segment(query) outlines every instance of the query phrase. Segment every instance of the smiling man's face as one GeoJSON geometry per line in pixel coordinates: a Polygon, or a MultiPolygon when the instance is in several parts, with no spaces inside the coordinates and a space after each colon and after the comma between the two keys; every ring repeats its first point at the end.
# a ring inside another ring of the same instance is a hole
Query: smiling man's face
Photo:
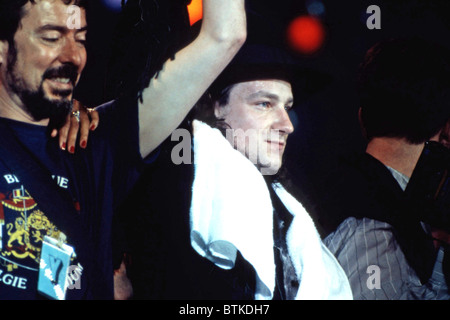
{"type": "Polygon", "coordinates": [[[84,9],[81,9],[81,29],[69,29],[68,22],[71,17],[67,5],[60,0],[39,0],[34,4],[29,2],[23,7],[24,13],[14,38],[14,47],[8,47],[7,58],[2,60],[7,62],[6,67],[2,68],[2,81],[12,99],[17,105],[25,110],[37,121],[62,113],[68,114],[71,107],[74,89],[86,64],[87,56],[85,46],[87,27],[84,9]]]}
{"type": "Polygon", "coordinates": [[[258,167],[263,174],[275,174],[281,166],[284,152],[288,135],[292,133],[294,129],[289,117],[288,112],[293,104],[293,97],[291,85],[287,81],[273,79],[275,80],[261,80],[244,82],[233,85],[229,93],[228,104],[221,106],[215,105],[215,114],[217,118],[222,119],[230,126],[231,130],[227,130],[227,138],[234,147],[242,153],[258,167]]]}

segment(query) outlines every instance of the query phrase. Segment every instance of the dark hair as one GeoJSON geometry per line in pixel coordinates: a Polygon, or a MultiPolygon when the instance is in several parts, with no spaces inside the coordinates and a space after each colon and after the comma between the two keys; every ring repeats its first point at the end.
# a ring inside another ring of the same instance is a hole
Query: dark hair
{"type": "Polygon", "coordinates": [[[110,98],[115,98],[119,95],[137,95],[141,97],[142,92],[149,84],[151,79],[158,74],[166,60],[175,58],[175,53],[188,44],[190,40],[189,34],[190,26],[187,6],[192,0],[128,0],[125,4],[122,0],[123,9],[114,33],[110,59],[108,67],[108,73],[106,87],[106,95],[110,98]]]}
{"type": "Polygon", "coordinates": [[[208,91],[201,97],[187,117],[189,123],[195,119],[199,120],[207,124],[212,127],[220,130],[225,136],[225,130],[231,127],[222,119],[217,118],[214,111],[216,103],[221,107],[227,105],[229,101],[230,93],[235,84],[233,84],[228,86],[220,92],[216,94],[208,91]]]}
{"type": "MultiPolygon", "coordinates": [[[[9,45],[13,43],[14,36],[19,26],[20,22],[23,17],[24,13],[23,7],[29,2],[35,5],[36,1],[34,0],[0,0],[0,41],[8,41],[9,45]]],[[[60,0],[67,4],[72,3],[76,5],[81,7],[86,8],[87,4],[87,0],[60,0]]]]}
{"type": "Polygon", "coordinates": [[[381,42],[369,49],[359,70],[358,84],[362,121],[368,138],[379,137],[394,137],[405,138],[412,143],[423,143],[439,132],[450,117],[450,69],[449,58],[447,49],[425,41],[419,38],[409,38],[407,39],[395,39],[381,42]]]}

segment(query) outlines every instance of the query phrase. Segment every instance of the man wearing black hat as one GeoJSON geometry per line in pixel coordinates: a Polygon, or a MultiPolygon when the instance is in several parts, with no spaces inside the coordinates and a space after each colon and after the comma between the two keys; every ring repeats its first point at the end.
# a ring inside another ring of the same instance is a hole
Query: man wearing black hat
{"type": "Polygon", "coordinates": [[[136,299],[348,299],[352,296],[349,284],[339,264],[322,243],[312,220],[304,208],[285,188],[278,178],[287,138],[294,128],[287,113],[294,103],[290,77],[283,67],[287,64],[282,50],[272,46],[247,43],[198,104],[191,119],[186,121],[186,130],[193,133],[193,164],[174,165],[174,142],[168,141],[154,166],[143,176],[134,193],[122,211],[130,242],[132,262],[129,272],[136,299]]]}

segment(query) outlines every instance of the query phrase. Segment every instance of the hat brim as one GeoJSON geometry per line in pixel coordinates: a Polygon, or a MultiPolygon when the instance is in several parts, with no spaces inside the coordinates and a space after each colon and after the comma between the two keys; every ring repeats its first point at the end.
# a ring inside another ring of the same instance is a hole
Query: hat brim
{"type": "Polygon", "coordinates": [[[291,84],[296,93],[300,94],[303,99],[308,98],[326,88],[332,82],[333,78],[330,74],[326,73],[308,65],[307,61],[302,62],[292,57],[285,51],[279,48],[260,44],[245,44],[241,50],[233,60],[212,84],[209,91],[214,96],[220,96],[221,92],[231,85],[243,82],[262,80],[272,80],[274,79],[287,81],[291,84]]]}

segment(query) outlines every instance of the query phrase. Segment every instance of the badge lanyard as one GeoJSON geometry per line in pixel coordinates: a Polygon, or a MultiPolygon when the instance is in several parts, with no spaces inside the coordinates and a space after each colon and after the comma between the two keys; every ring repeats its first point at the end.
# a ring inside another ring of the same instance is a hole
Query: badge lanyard
{"type": "Polygon", "coordinates": [[[64,300],[65,298],[66,290],[69,285],[68,272],[71,259],[74,253],[73,248],[56,240],[47,236],[46,235],[43,241],[39,268],[38,291],[42,294],[50,298],[58,300],[64,300]]]}

